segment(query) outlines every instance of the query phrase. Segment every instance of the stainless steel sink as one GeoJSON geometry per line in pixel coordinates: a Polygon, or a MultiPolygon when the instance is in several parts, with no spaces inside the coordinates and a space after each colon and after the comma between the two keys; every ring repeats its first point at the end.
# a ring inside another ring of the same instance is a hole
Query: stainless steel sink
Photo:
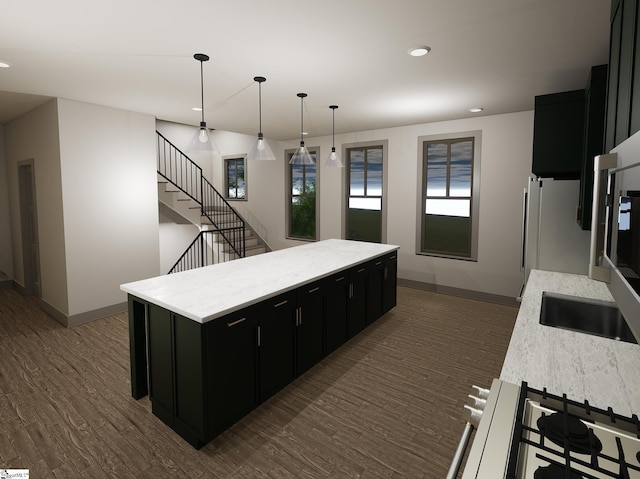
{"type": "Polygon", "coordinates": [[[583,298],[555,293],[543,292],[540,319],[540,324],[551,326],[637,344],[636,339],[626,323],[624,318],[614,302],[583,298]]]}

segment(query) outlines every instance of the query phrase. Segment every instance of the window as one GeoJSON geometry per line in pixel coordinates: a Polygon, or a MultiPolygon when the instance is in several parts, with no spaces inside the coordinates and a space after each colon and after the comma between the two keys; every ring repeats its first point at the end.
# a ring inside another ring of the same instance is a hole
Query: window
{"type": "Polygon", "coordinates": [[[419,253],[477,261],[477,244],[479,192],[479,154],[480,132],[473,132],[465,135],[449,135],[445,138],[429,137],[420,138],[421,148],[421,168],[420,172],[422,197],[420,210],[419,253]]]}
{"type": "Polygon", "coordinates": [[[232,199],[236,200],[246,199],[245,162],[245,157],[235,158],[225,158],[224,161],[225,183],[225,197],[228,199],[232,199]]]}
{"type": "Polygon", "coordinates": [[[384,159],[385,151],[384,144],[373,143],[369,144],[353,145],[346,148],[346,161],[348,176],[347,181],[348,193],[346,208],[347,239],[375,242],[383,242],[384,221],[383,208],[384,198],[383,194],[384,186],[384,159]]]}
{"type": "MultiPolygon", "coordinates": [[[[317,180],[317,171],[316,164],[308,165],[290,165],[289,161],[296,150],[286,151],[285,158],[287,162],[288,180],[288,189],[287,208],[288,220],[287,237],[294,239],[317,240],[317,213],[316,202],[317,180]]],[[[309,148],[309,151],[314,160],[318,157],[317,149],[309,148]]]]}

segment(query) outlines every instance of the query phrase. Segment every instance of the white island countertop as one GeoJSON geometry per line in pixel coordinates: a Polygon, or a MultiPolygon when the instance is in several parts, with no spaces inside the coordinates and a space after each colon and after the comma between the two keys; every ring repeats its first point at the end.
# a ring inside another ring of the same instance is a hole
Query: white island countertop
{"type": "Polygon", "coordinates": [[[329,239],[209,266],[120,285],[121,290],[198,322],[203,323],[313,281],[329,276],[334,273],[374,258],[398,250],[398,246],[347,240],[329,239]]]}
{"type": "Polygon", "coordinates": [[[519,385],[524,380],[529,386],[538,389],[546,388],[552,394],[566,394],[569,399],[581,402],[587,399],[591,405],[602,409],[613,408],[614,412],[623,415],[640,414],[640,345],[633,344],[547,326],[539,324],[542,292],[546,291],[582,297],[613,301],[605,283],[592,280],[585,276],[532,270],[525,291],[501,374],[500,379],[519,385]]]}

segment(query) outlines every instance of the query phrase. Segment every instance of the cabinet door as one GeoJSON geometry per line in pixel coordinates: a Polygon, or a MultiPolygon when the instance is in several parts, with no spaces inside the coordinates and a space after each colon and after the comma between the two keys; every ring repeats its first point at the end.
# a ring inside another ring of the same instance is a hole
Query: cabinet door
{"type": "Polygon", "coordinates": [[[577,219],[578,223],[583,230],[590,230],[591,226],[594,167],[594,156],[604,153],[604,129],[606,97],[607,65],[600,65],[591,68],[589,79],[586,88],[585,132],[583,160],[580,181],[580,193],[577,219]]]}
{"type": "Polygon", "coordinates": [[[572,91],[545,95],[535,97],[533,158],[532,171],[536,176],[563,179],[578,179],[580,176],[582,160],[584,131],[585,93],[584,89],[572,91]]]}
{"type": "Polygon", "coordinates": [[[259,387],[260,402],[265,400],[294,379],[295,375],[294,350],[296,309],[296,294],[292,292],[264,301],[258,324],[259,370],[259,387]]]}
{"type": "Polygon", "coordinates": [[[363,329],[366,324],[366,297],[367,289],[366,266],[362,264],[351,269],[349,273],[350,284],[349,285],[349,304],[348,327],[348,337],[351,338],[363,329]]]}
{"type": "Polygon", "coordinates": [[[397,300],[397,252],[389,255],[385,258],[383,292],[383,314],[389,311],[396,306],[397,300]]]}
{"type": "Polygon", "coordinates": [[[381,257],[374,260],[368,264],[367,270],[367,292],[366,290],[367,302],[366,312],[367,320],[367,325],[382,317],[383,303],[384,264],[384,258],[381,257]]]}
{"type": "Polygon", "coordinates": [[[207,325],[207,362],[210,379],[208,393],[209,414],[212,433],[216,434],[235,422],[253,409],[257,404],[257,317],[255,308],[247,308],[213,321],[207,325]]]}
{"type": "Polygon", "coordinates": [[[325,331],[325,342],[326,352],[329,353],[335,350],[347,340],[347,323],[349,304],[349,298],[350,284],[348,272],[342,272],[326,279],[326,304],[325,331]]]}
{"type": "Polygon", "coordinates": [[[296,373],[300,374],[308,369],[316,363],[321,360],[324,355],[324,321],[325,317],[324,304],[324,290],[323,283],[317,282],[298,288],[297,295],[296,334],[296,373]]]}
{"type": "Polygon", "coordinates": [[[175,389],[175,417],[179,424],[186,429],[188,433],[202,440],[205,434],[204,392],[205,386],[203,356],[203,325],[190,319],[174,314],[174,339],[175,375],[174,379],[175,389]]]}
{"type": "Polygon", "coordinates": [[[612,1],[612,12],[610,34],[610,45],[609,66],[607,90],[606,127],[605,128],[605,151],[608,152],[616,146],[616,125],[618,98],[618,83],[620,63],[620,49],[622,29],[622,8],[621,1],[612,1]]]}
{"type": "Polygon", "coordinates": [[[629,137],[630,119],[630,109],[632,98],[632,91],[635,38],[635,26],[636,6],[637,0],[626,0],[621,3],[622,14],[621,25],[620,48],[618,71],[618,82],[617,101],[615,135],[615,145],[617,145],[629,137]]]}
{"type": "Polygon", "coordinates": [[[152,411],[164,419],[173,417],[174,401],[173,362],[173,341],[171,312],[154,304],[148,304],[148,344],[149,366],[149,394],[152,404],[152,411]]]}

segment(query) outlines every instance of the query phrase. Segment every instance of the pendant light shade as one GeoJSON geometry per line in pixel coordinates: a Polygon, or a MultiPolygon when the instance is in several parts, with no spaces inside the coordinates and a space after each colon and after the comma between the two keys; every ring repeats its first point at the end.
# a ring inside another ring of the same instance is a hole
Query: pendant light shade
{"type": "Polygon", "coordinates": [[[259,89],[259,131],[257,140],[246,157],[250,160],[275,160],[275,156],[263,136],[261,124],[261,84],[266,81],[266,77],[257,76],[253,79],[258,83],[259,89]]]}
{"type": "Polygon", "coordinates": [[[298,93],[297,95],[301,100],[301,135],[300,144],[298,148],[294,154],[289,162],[291,164],[304,164],[311,165],[315,164],[315,160],[310,154],[304,143],[303,137],[304,133],[303,121],[304,111],[304,99],[308,95],[305,93],[298,93]]]}
{"type": "Polygon", "coordinates": [[[339,107],[336,105],[332,105],[328,107],[332,110],[332,147],[330,153],[325,161],[325,166],[332,167],[343,167],[343,164],[335,148],[335,110],[339,107]]]}
{"type": "Polygon", "coordinates": [[[201,120],[199,129],[195,134],[187,148],[187,152],[193,154],[199,154],[203,153],[208,154],[215,154],[220,155],[220,151],[212,138],[211,132],[207,127],[205,120],[204,103],[203,70],[203,62],[208,61],[210,56],[200,53],[194,54],[194,59],[200,62],[200,67],[201,73],[200,78],[201,82],[201,120]]]}

